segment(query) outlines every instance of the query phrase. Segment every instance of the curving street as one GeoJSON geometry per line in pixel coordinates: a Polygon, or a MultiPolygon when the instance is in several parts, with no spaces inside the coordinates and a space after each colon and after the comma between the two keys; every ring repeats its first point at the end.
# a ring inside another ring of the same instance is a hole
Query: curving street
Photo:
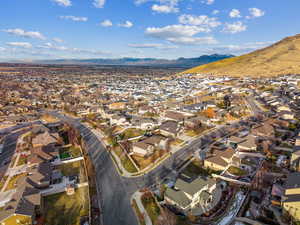
{"type": "Polygon", "coordinates": [[[234,128],[239,127],[239,121],[230,125],[218,127],[215,131],[205,135],[194,141],[174,154],[153,170],[143,176],[132,178],[128,178],[120,176],[116,169],[114,164],[108,152],[94,133],[88,128],[81,124],[79,120],[68,117],[55,112],[51,112],[56,116],[62,120],[71,124],[79,130],[86,144],[86,149],[95,167],[96,173],[96,179],[98,187],[99,199],[101,199],[101,208],[103,224],[108,225],[138,225],[138,221],[130,204],[130,198],[135,191],[144,187],[149,187],[158,182],[169,176],[176,176],[176,169],[184,163],[188,157],[201,147],[207,146],[213,142],[212,136],[217,137],[222,137],[229,133],[229,128],[234,128]]]}

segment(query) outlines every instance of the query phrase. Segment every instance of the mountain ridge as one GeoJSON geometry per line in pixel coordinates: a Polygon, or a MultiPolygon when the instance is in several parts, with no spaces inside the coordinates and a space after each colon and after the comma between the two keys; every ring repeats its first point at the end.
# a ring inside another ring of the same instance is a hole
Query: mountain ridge
{"type": "Polygon", "coordinates": [[[227,58],[234,57],[234,55],[218,54],[213,54],[211,55],[204,55],[197,57],[191,58],[187,58],[181,57],[177,59],[169,59],[147,58],[140,58],[128,57],[112,59],[106,58],[84,59],[64,59],[42,60],[36,60],[29,63],[46,64],[51,64],[66,65],[70,64],[87,65],[116,65],[149,66],[170,66],[185,67],[187,68],[208,63],[213,62],[227,58]]]}
{"type": "Polygon", "coordinates": [[[210,63],[203,65],[198,66],[185,71],[182,73],[194,73],[214,75],[220,75],[239,76],[237,77],[246,76],[261,77],[268,76],[272,76],[290,74],[300,74],[300,34],[295,35],[287,37],[267,47],[243,55],[225,59],[215,62],[210,63]]]}

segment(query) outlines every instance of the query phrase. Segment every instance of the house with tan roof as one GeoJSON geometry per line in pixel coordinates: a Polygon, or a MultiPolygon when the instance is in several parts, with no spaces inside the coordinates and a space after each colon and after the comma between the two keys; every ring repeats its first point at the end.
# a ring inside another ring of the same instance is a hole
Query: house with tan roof
{"type": "Polygon", "coordinates": [[[234,159],[235,152],[233,149],[229,148],[227,150],[223,151],[216,150],[214,151],[212,156],[205,159],[204,162],[204,167],[216,171],[223,171],[229,166],[232,161],[233,157],[234,159]]]}
{"type": "Polygon", "coordinates": [[[168,138],[165,137],[160,135],[155,135],[138,142],[137,142],[133,144],[132,149],[133,154],[134,154],[138,155],[142,157],[146,157],[154,153],[154,151],[159,149],[166,150],[167,148],[168,142],[168,138]]]}

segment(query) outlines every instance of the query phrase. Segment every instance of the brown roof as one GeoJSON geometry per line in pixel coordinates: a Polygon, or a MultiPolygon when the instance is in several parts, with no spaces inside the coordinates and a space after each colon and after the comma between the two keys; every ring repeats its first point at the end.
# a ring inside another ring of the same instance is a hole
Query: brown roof
{"type": "Polygon", "coordinates": [[[180,129],[180,125],[177,122],[173,121],[167,121],[165,122],[161,125],[159,129],[162,130],[175,134],[177,134],[178,133],[180,129]]]}
{"type": "Polygon", "coordinates": [[[166,118],[172,119],[177,121],[181,121],[184,120],[185,116],[181,113],[172,111],[167,111],[165,115],[166,118]]]}

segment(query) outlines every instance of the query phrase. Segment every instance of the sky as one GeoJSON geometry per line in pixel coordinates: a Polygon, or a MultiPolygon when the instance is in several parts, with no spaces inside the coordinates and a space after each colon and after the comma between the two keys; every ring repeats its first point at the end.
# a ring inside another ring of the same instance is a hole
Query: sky
{"type": "Polygon", "coordinates": [[[143,58],[148,57],[174,59],[180,57],[198,57],[204,54],[229,54],[240,55],[269,45],[285,37],[300,33],[300,0],[287,0],[283,1],[277,0],[1,0],[0,13],[0,61],[72,58],[110,58],[133,57],[143,58]]]}

